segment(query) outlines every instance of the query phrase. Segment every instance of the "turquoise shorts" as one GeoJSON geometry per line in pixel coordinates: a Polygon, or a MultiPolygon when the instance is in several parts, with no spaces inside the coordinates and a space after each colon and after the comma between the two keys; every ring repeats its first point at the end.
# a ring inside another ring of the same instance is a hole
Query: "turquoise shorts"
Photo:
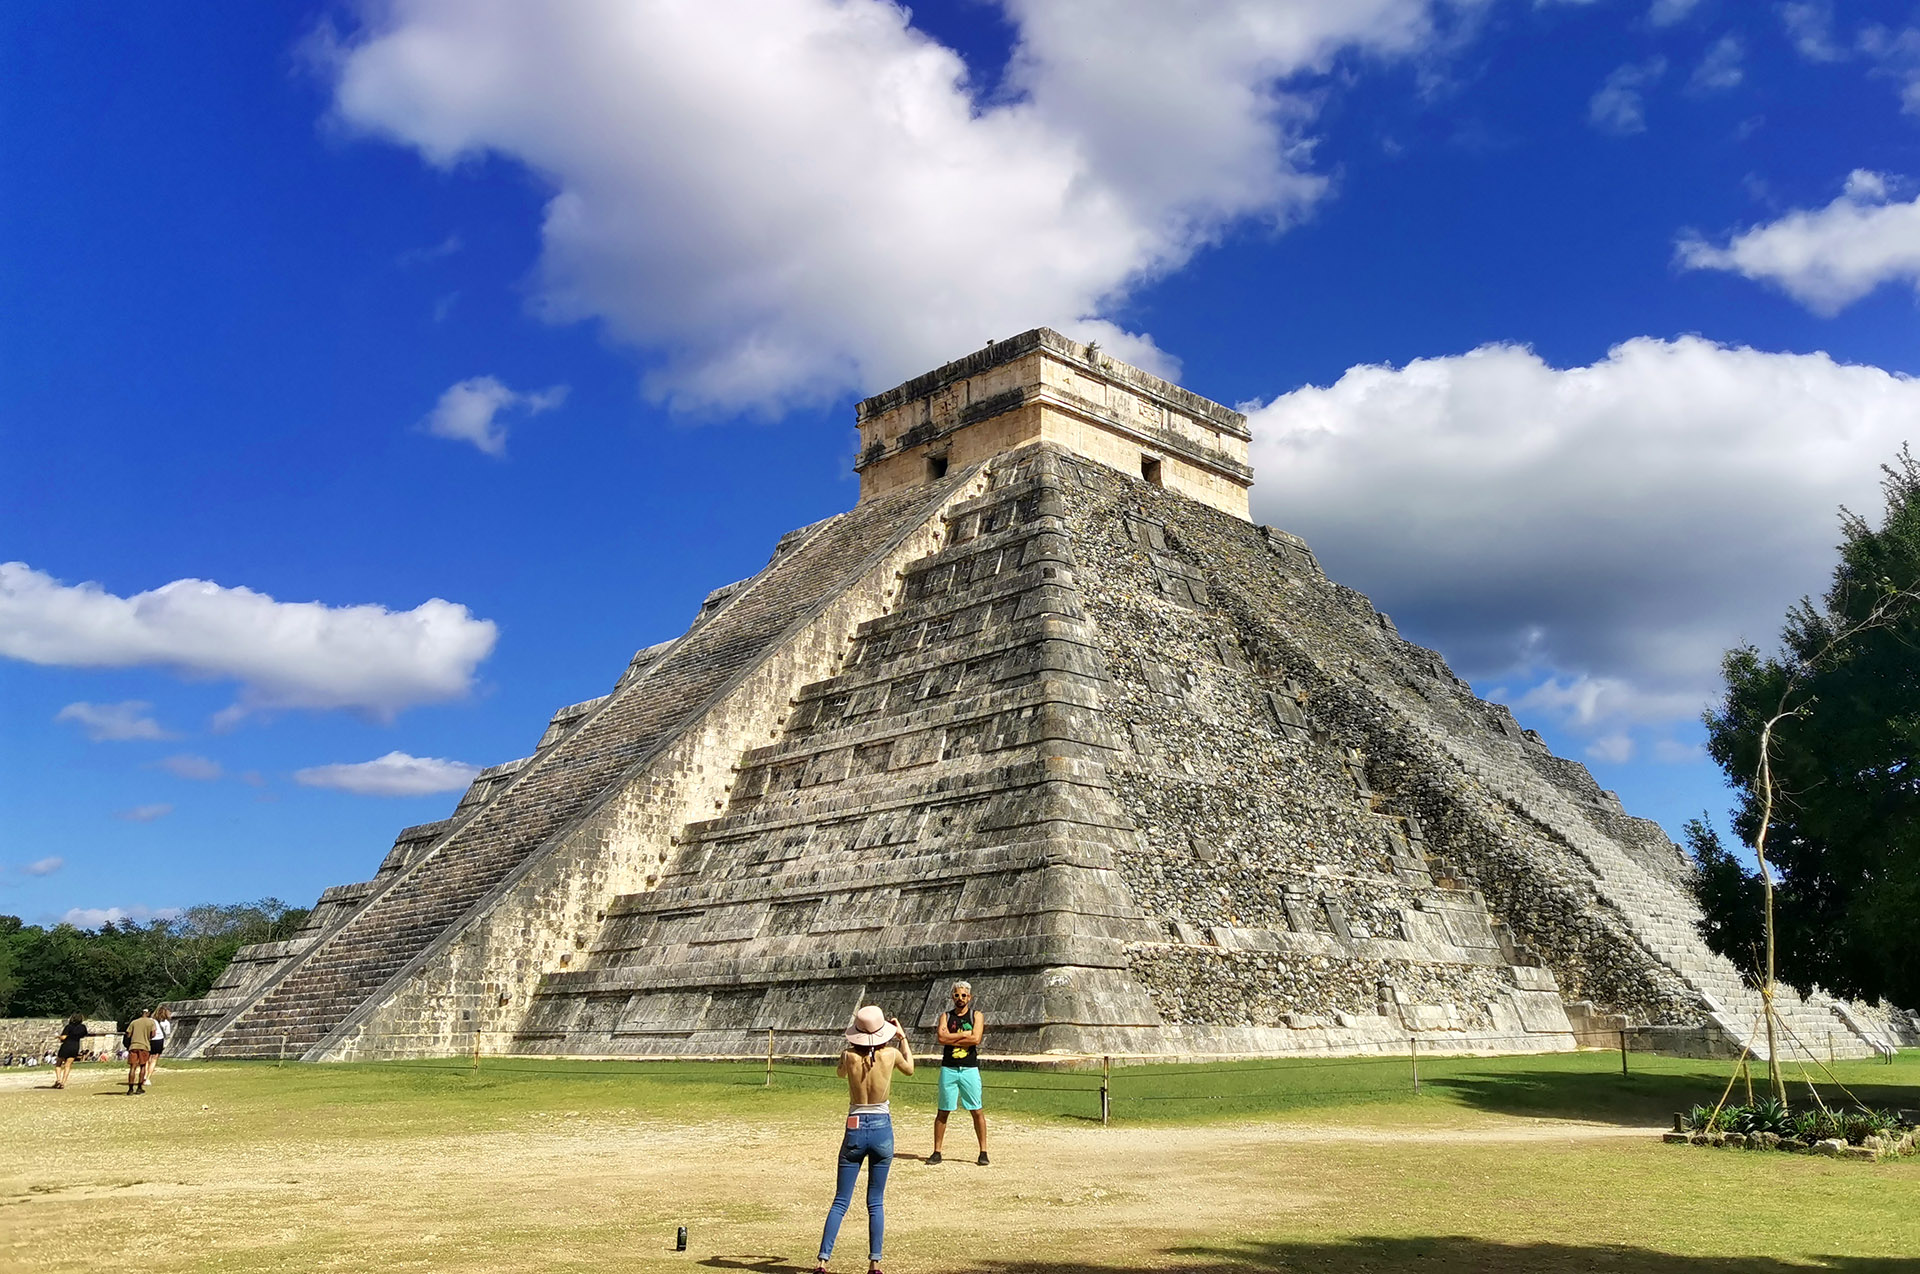
{"type": "Polygon", "coordinates": [[[960,1107],[970,1111],[982,1109],[982,1086],[979,1067],[954,1067],[942,1066],[940,1070],[938,1110],[945,1113],[960,1107]]]}

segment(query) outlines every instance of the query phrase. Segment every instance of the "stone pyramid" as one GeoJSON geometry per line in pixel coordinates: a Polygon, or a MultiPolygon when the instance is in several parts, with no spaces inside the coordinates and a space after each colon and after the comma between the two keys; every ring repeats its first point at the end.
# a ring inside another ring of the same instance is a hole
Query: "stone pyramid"
{"type": "MultiPolygon", "coordinates": [[[[1304,542],[1247,520],[1247,427],[1237,414],[1044,329],[1000,343],[861,404],[861,502],[850,512],[787,535],[759,575],[713,593],[685,636],[639,653],[608,696],[559,711],[531,757],[482,772],[450,820],[404,831],[372,882],[330,890],[294,941],[245,950],[214,994],[184,1010],[186,1049],[204,1056],[344,1058],[467,1052],[658,1056],[826,1052],[852,1006],[874,1000],[927,1027],[955,976],[973,981],[1001,1054],[1261,1055],[1426,1048],[1512,1052],[1571,1048],[1629,1026],[1670,1052],[1734,1053],[1756,1035],[1758,999],[1697,937],[1685,861],[1666,837],[1456,679],[1436,653],[1408,643],[1361,595],[1327,580],[1304,542]]],[[[1908,1014],[1814,995],[1786,997],[1787,1048],[1849,1056],[1920,1039],[1908,1014]]]]}

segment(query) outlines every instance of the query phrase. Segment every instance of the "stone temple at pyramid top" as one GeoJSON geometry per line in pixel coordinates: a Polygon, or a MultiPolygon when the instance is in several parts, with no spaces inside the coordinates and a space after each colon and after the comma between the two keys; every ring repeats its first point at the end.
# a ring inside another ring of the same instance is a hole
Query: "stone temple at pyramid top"
{"type": "Polygon", "coordinates": [[[1096,462],[1249,521],[1250,435],[1244,415],[1044,327],[996,343],[860,402],[857,411],[861,448],[855,468],[861,475],[861,501],[943,478],[949,472],[1039,441],[1051,441],[1096,462]]]}

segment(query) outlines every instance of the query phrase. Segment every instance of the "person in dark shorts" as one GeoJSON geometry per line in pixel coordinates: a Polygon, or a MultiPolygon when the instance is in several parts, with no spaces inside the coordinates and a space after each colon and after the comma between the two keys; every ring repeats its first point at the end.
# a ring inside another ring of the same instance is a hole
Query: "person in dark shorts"
{"type": "Polygon", "coordinates": [[[73,1063],[81,1051],[82,1043],[90,1034],[80,1013],[74,1012],[61,1030],[57,1055],[54,1088],[61,1089],[66,1088],[73,1063]]]}
{"type": "Polygon", "coordinates": [[[142,1088],[152,1082],[154,1072],[172,1028],[170,1010],[163,1006],[156,1010],[154,1014],[155,1025],[147,1062],[142,1075],[142,1088]]]}
{"type": "Polygon", "coordinates": [[[974,1003],[970,982],[958,981],[952,987],[953,1005],[939,1016],[936,1035],[943,1048],[937,1113],[934,1127],[933,1150],[925,1162],[936,1165],[943,1161],[942,1147],[950,1113],[958,1107],[970,1111],[979,1146],[978,1165],[988,1165],[986,1122],[982,1108],[982,1092],[978,1056],[986,1025],[984,1016],[974,1003]]]}
{"type": "Polygon", "coordinates": [[[125,1033],[129,1069],[127,1081],[128,1095],[145,1094],[144,1076],[150,1053],[154,1031],[158,1024],[148,1009],[142,1009],[139,1015],[129,1025],[125,1033]]]}
{"type": "Polygon", "coordinates": [[[884,1192],[895,1151],[889,1101],[892,1074],[912,1075],[914,1069],[911,1048],[897,1019],[887,1017],[881,1007],[869,1005],[858,1010],[847,1028],[837,1073],[849,1083],[849,1112],[836,1166],[836,1193],[825,1222],[814,1274],[827,1274],[828,1264],[862,1164],[868,1164],[869,1274],[879,1274],[884,1232],[884,1192]]]}

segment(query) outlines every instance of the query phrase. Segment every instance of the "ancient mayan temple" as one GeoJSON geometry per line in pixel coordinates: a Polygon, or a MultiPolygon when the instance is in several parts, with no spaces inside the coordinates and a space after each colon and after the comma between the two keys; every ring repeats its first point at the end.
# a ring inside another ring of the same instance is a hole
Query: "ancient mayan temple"
{"type": "MultiPolygon", "coordinates": [[[[1696,936],[1685,861],[1666,837],[1452,675],[1440,655],[1407,642],[1363,596],[1328,579],[1303,541],[1248,520],[1249,437],[1243,416],[1043,328],[988,347],[859,405],[861,498],[852,510],[784,536],[759,574],[714,592],[683,636],[638,653],[605,696],[559,710],[530,756],[483,771],[447,820],[402,831],[371,881],[328,890],[292,941],[245,949],[212,995],[181,1010],[183,1051],[209,1057],[374,1058],[488,1051],[585,1055],[731,1055],[828,1051],[852,1006],[872,1000],[927,1028],[955,975],[973,980],[1001,1053],[1272,1054],[1406,1049],[1560,1050],[1621,1024],[1652,1024],[1668,1048],[1729,1052],[1753,1036],[1759,999],[1696,936]]],[[[1815,995],[1787,997],[1785,1018],[1802,1047],[1852,1056],[1914,1038],[1911,1019],[1815,995]]]]}

